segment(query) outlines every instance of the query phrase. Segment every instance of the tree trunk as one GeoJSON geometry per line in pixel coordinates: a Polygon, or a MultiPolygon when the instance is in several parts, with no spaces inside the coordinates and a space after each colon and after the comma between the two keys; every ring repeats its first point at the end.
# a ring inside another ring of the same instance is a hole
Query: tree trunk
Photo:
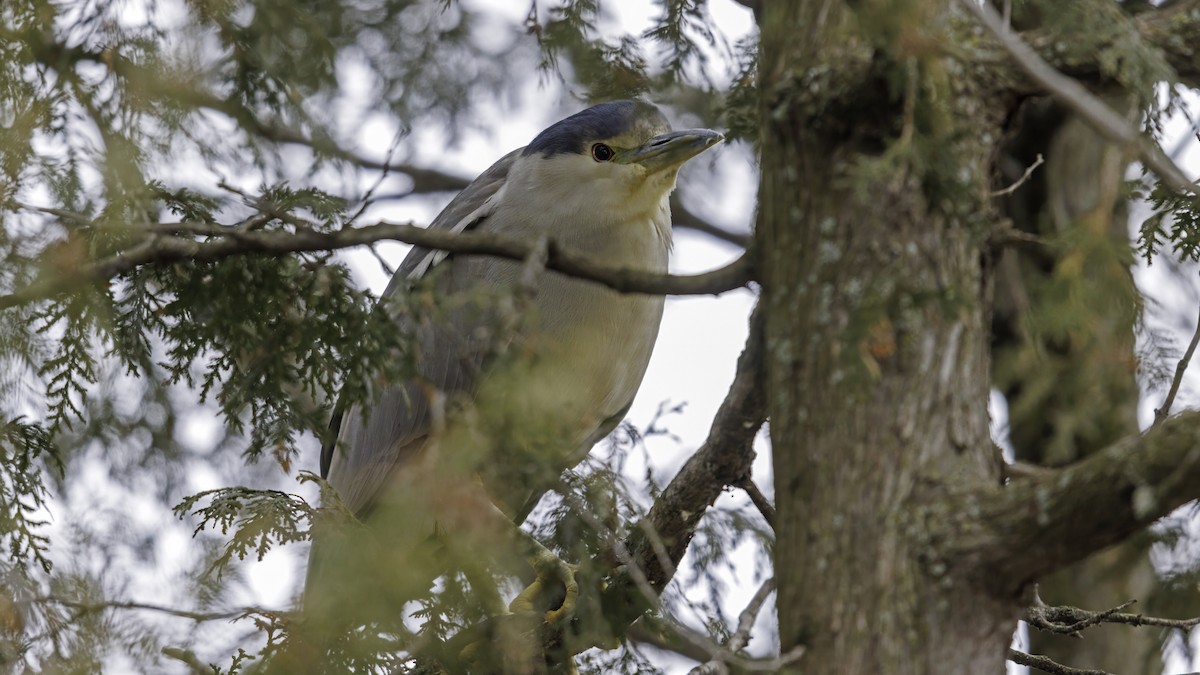
{"type": "MultiPolygon", "coordinates": [[[[1019,609],[1017,599],[990,592],[971,578],[976,571],[945,566],[922,515],[951,486],[997,484],[1000,467],[988,452],[988,369],[987,290],[981,262],[985,229],[980,223],[987,148],[959,147],[950,179],[976,184],[980,202],[957,211],[940,195],[938,181],[947,178],[920,161],[929,148],[911,145],[912,126],[939,114],[938,103],[971,99],[971,92],[936,90],[953,85],[916,54],[905,64],[883,64],[863,42],[887,38],[869,34],[862,11],[852,18],[837,2],[765,2],[760,70],[762,162],[760,256],[766,306],[767,373],[778,512],[776,563],[782,651],[804,644],[803,670],[824,673],[1000,673],[1019,609]],[[900,97],[889,86],[898,72],[909,79],[900,97]]],[[[932,16],[899,16],[896,24],[927,25],[932,16]]],[[[971,121],[984,128],[998,121],[984,118],[971,121]]],[[[959,194],[972,192],[972,184],[958,184],[959,194]]],[[[947,128],[935,126],[923,131],[935,135],[947,128]]]]}

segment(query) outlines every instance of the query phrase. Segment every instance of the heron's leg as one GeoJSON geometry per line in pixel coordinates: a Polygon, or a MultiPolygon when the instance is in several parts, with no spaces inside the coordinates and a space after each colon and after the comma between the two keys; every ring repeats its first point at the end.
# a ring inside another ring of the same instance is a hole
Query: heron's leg
{"type": "Polygon", "coordinates": [[[533,536],[513,523],[513,518],[490,498],[480,478],[476,476],[472,482],[474,489],[459,495],[460,500],[469,500],[472,506],[468,511],[475,517],[439,529],[437,537],[456,565],[465,574],[471,585],[483,594],[483,606],[489,616],[498,616],[511,613],[534,613],[550,606],[555,608],[545,612],[545,622],[555,624],[573,617],[579,590],[575,577],[577,567],[562,560],[533,536]],[[492,564],[515,573],[522,559],[531,567],[536,577],[512,602],[505,606],[496,585],[492,564]],[[480,544],[492,546],[493,556],[480,557],[480,544]]]}
{"type": "MultiPolygon", "coordinates": [[[[489,514],[487,519],[498,532],[507,532],[512,542],[512,552],[524,558],[535,574],[535,578],[508,606],[508,613],[529,613],[541,611],[550,602],[561,600],[556,607],[545,612],[545,622],[554,625],[573,617],[579,593],[579,587],[575,577],[578,567],[565,562],[532,535],[515,524],[513,515],[488,496],[489,514]],[[557,591],[562,588],[561,597],[557,591]]],[[[480,477],[476,476],[475,483],[483,495],[488,495],[487,488],[480,477]]]]}
{"type": "Polygon", "coordinates": [[[545,612],[546,623],[553,624],[569,620],[574,615],[579,589],[575,576],[578,566],[567,563],[538,541],[534,536],[517,527],[516,529],[530,565],[536,574],[535,580],[520,593],[509,605],[509,610],[514,613],[537,611],[536,601],[544,595],[552,592],[556,588],[551,584],[560,584],[564,590],[562,602],[557,608],[545,612]]]}

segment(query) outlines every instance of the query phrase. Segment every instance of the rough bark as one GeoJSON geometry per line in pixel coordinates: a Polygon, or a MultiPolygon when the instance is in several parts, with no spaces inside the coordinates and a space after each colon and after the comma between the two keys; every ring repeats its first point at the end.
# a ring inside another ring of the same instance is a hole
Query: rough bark
{"type": "MultiPolygon", "coordinates": [[[[861,29],[868,17],[850,17],[838,2],[765,3],[760,73],[762,93],[761,271],[766,305],[767,373],[778,512],[776,559],[782,651],[804,644],[802,665],[823,673],[932,673],[1000,672],[1018,611],[1014,598],[999,597],[937,563],[926,540],[921,506],[946,483],[982,486],[1000,480],[987,437],[987,336],[979,226],[930,204],[930,178],[901,161],[892,170],[866,171],[864,162],[884,162],[902,146],[908,123],[905,97],[891,97],[870,56],[863,58],[861,29]],[[818,85],[835,85],[854,104],[831,115],[837,95],[818,85]],[[829,81],[819,79],[827,64],[837,64],[829,81]]],[[[898,18],[921,26],[937,19],[931,14],[898,18]]],[[[975,176],[982,167],[968,164],[961,168],[975,176]]],[[[988,155],[975,149],[972,162],[988,155]]],[[[993,123],[978,109],[981,124],[993,123]]],[[[934,6],[915,2],[918,11],[934,6]]]]}
{"type": "Polygon", "coordinates": [[[957,494],[932,502],[926,532],[949,566],[958,567],[998,595],[1016,596],[1038,579],[1125,540],[1184,503],[1196,498],[1200,488],[1200,412],[1191,411],[1175,416],[1144,434],[1132,435],[1065,468],[1045,471],[1034,477],[984,489],[960,489],[957,494]]]}

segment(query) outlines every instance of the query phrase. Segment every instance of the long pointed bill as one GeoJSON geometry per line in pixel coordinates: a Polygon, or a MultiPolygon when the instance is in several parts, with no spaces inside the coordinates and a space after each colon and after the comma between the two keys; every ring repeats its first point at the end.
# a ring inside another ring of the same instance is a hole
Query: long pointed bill
{"type": "Polygon", "coordinates": [[[705,129],[687,129],[663,134],[656,136],[643,145],[618,159],[621,163],[634,163],[641,164],[651,173],[664,169],[675,167],[724,140],[724,135],[716,131],[705,129]]]}

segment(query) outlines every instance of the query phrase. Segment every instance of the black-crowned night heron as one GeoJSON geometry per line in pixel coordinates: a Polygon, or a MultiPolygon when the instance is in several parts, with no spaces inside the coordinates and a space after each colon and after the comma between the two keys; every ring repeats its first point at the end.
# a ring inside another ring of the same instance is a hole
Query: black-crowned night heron
{"type": "MultiPolygon", "coordinates": [[[[495,437],[486,453],[472,461],[504,467],[498,471],[474,466],[493,502],[518,525],[562,471],[580,462],[594,444],[611,432],[627,412],[644,375],[658,333],[664,300],[659,296],[619,293],[601,285],[546,270],[527,291],[519,339],[496,327],[503,312],[460,304],[444,312],[440,320],[401,317],[400,329],[414,333],[416,379],[387,386],[368,411],[356,406],[342,418],[337,443],[323,449],[321,471],[349,509],[367,521],[388,494],[414,490],[414,472],[435,453],[443,460],[457,451],[453,444],[471,436],[445,437],[447,401],[471,399],[490,422],[483,427],[495,437]],[[493,367],[496,341],[520,339],[520,367],[493,367]],[[532,421],[542,433],[510,433],[514,427],[532,421]],[[529,453],[526,443],[540,448],[529,453]]],[[[435,219],[430,227],[456,232],[487,231],[535,241],[546,237],[611,266],[666,273],[672,238],[669,199],[681,164],[724,139],[720,133],[705,129],[673,131],[658,108],[643,101],[618,101],[597,105],[552,124],[527,146],[505,155],[461,192],[435,219]]],[[[457,255],[416,247],[406,256],[383,297],[406,293],[417,281],[430,274],[434,296],[448,297],[481,288],[497,297],[521,293],[523,263],[491,257],[457,255]]],[[[390,530],[417,529],[416,537],[427,537],[444,524],[418,518],[390,530]]],[[[319,539],[314,546],[312,567],[318,567],[319,539]]]]}

